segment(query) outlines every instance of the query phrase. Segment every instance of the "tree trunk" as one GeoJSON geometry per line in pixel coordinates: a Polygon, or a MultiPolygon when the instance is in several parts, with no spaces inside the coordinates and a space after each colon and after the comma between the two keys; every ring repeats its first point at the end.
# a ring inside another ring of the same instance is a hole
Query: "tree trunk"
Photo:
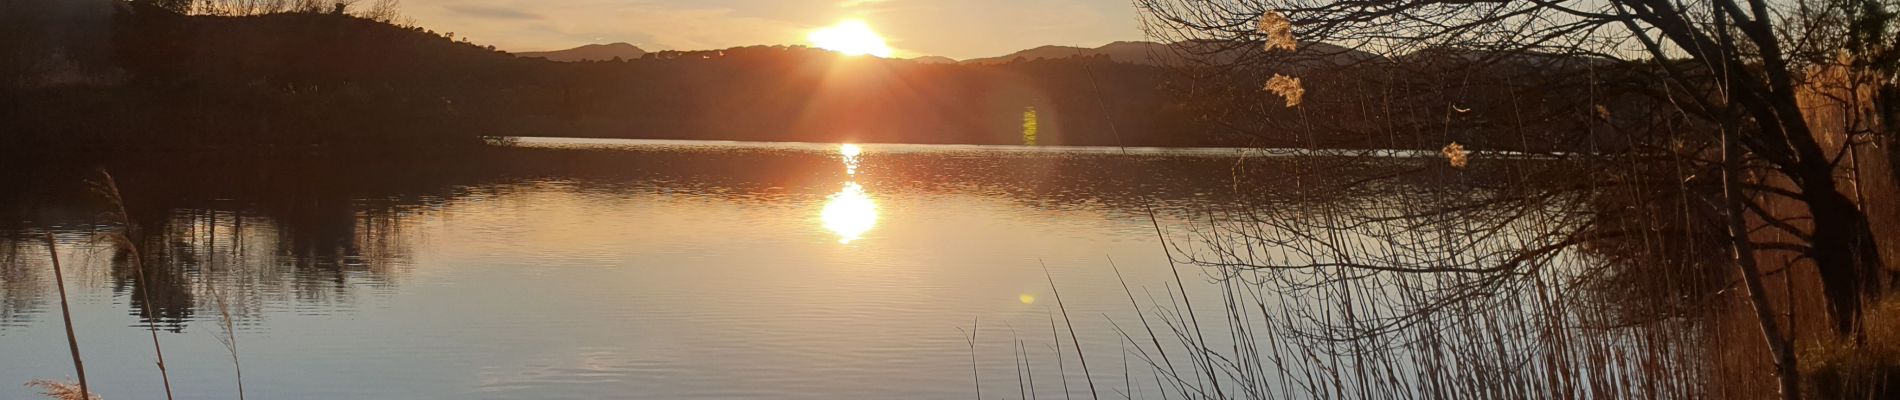
{"type": "Polygon", "coordinates": [[[1880,117],[1877,122],[1882,129],[1882,137],[1877,138],[1877,143],[1888,150],[1888,161],[1894,174],[1890,174],[1894,180],[1894,184],[1900,185],[1900,83],[1883,84],[1874,100],[1880,117]]]}
{"type": "Polygon", "coordinates": [[[1729,235],[1729,240],[1737,270],[1743,281],[1749,303],[1754,312],[1766,346],[1776,366],[1776,376],[1782,398],[1788,400],[1797,400],[1801,398],[1800,383],[1796,356],[1778,324],[1779,320],[1768,301],[1745,217],[1746,211],[1742,204],[1744,196],[1739,176],[1740,152],[1733,133],[1725,130],[1723,140],[1723,164],[1724,212],[1729,235]]]}
{"type": "Polygon", "coordinates": [[[1830,312],[1835,324],[1837,334],[1858,336],[1862,301],[1879,294],[1882,283],[1883,264],[1866,214],[1837,189],[1830,172],[1811,169],[1798,178],[1813,219],[1812,256],[1823,284],[1830,312]]]}

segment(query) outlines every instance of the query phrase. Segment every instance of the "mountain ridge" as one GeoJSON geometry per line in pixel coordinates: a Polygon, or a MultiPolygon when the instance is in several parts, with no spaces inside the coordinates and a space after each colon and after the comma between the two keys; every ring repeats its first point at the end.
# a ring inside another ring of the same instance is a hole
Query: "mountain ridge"
{"type": "Polygon", "coordinates": [[[637,46],[623,42],[605,44],[590,44],[562,50],[524,52],[512,52],[515,56],[525,58],[543,58],[551,61],[566,62],[595,61],[607,61],[617,58],[628,60],[641,58],[650,52],[637,46]]]}
{"type": "MultiPolygon", "coordinates": [[[[1230,43],[1199,41],[1164,43],[1144,41],[1117,41],[1093,48],[1056,45],[1048,45],[1022,50],[1001,56],[969,59],[959,63],[969,65],[989,65],[1046,59],[1064,59],[1074,57],[1105,57],[1114,62],[1155,66],[1174,66],[1188,64],[1192,60],[1201,60],[1218,64],[1262,56],[1266,51],[1258,46],[1236,46],[1230,43]]],[[[1377,54],[1325,43],[1303,42],[1293,54],[1301,63],[1336,66],[1385,59],[1377,54]]]]}

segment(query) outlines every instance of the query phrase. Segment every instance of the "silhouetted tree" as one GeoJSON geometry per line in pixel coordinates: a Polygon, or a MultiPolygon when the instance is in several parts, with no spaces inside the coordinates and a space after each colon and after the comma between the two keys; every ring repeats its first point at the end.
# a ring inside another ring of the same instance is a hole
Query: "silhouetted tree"
{"type": "MultiPolygon", "coordinates": [[[[1580,81],[1587,84],[1645,95],[1655,104],[1672,104],[1707,129],[1685,131],[1690,140],[1708,145],[1730,135],[1745,148],[1748,170],[1785,178],[1795,190],[1784,192],[1767,187],[1771,179],[1752,179],[1751,193],[1784,195],[1804,204],[1813,227],[1796,233],[1809,239],[1803,247],[1819,266],[1843,334],[1855,324],[1858,301],[1874,294],[1884,279],[1878,239],[1870,232],[1868,218],[1836,182],[1844,173],[1840,150],[1829,151],[1802,110],[1799,94],[1812,83],[1813,68],[1836,66],[1870,73],[1865,82],[1892,86],[1893,39],[1879,33],[1893,31],[1892,2],[1844,1],[1806,1],[1790,3],[1720,0],[1685,3],[1663,1],[1555,2],[1430,1],[1386,2],[1185,0],[1142,0],[1163,34],[1189,39],[1260,43],[1265,39],[1254,22],[1271,13],[1283,14],[1290,22],[1292,35],[1304,41],[1329,43],[1380,54],[1405,66],[1394,71],[1404,74],[1442,62],[1492,68],[1514,64],[1537,65],[1566,73],[1608,74],[1620,68],[1631,73],[1620,82],[1580,81]]],[[[1504,89],[1521,95],[1537,89],[1565,90],[1548,80],[1524,80],[1504,89]]],[[[1615,118],[1601,92],[1590,102],[1571,103],[1580,107],[1604,107],[1604,118],[1615,118]]],[[[1667,150],[1668,143],[1644,143],[1624,155],[1642,156],[1641,150],[1667,150]]],[[[1688,156],[1708,156],[1711,146],[1678,150],[1688,156]]],[[[1624,131],[1631,142],[1665,139],[1624,131]]],[[[1758,215],[1777,221],[1791,218],[1785,215],[1758,215]]],[[[1847,132],[1857,138],[1873,132],[1847,132]]]]}

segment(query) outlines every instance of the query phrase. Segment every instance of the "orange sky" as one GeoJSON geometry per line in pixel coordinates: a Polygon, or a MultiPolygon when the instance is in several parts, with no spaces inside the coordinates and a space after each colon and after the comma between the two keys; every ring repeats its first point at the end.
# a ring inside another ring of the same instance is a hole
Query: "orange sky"
{"type": "Polygon", "coordinates": [[[649,50],[698,50],[760,44],[803,44],[808,31],[847,19],[862,19],[885,36],[900,57],[939,55],[962,59],[996,56],[1043,45],[1097,46],[1117,40],[1142,40],[1136,12],[1126,0],[404,0],[403,12],[421,26],[512,51],[563,49],[591,43],[631,42],[649,50]]]}

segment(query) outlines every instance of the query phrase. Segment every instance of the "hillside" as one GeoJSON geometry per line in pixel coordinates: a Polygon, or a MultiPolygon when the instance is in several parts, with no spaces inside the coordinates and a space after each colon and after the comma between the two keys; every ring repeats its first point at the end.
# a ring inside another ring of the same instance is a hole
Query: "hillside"
{"type": "Polygon", "coordinates": [[[757,46],[708,51],[664,51],[618,62],[573,63],[521,57],[425,30],[330,13],[287,13],[242,17],[185,16],[156,9],[137,9],[112,16],[110,69],[126,71],[127,80],[105,87],[52,86],[7,99],[36,99],[0,111],[0,128],[22,132],[21,140],[51,146],[106,146],[125,149],[180,147],[361,148],[440,147],[452,143],[477,143],[491,136],[556,136],[773,141],[1022,144],[1025,113],[1036,110],[1039,144],[1098,145],[1198,146],[1222,144],[1216,136],[1176,134],[1200,129],[1167,88],[1173,75],[1168,69],[1091,59],[1069,59],[982,66],[844,56],[806,47],[757,46]]]}
{"type": "MultiPolygon", "coordinates": [[[[1185,66],[1201,64],[1230,65],[1258,59],[1264,63],[1268,55],[1257,45],[1245,43],[1192,41],[1167,44],[1137,41],[1121,41],[1094,48],[1063,46],[1044,46],[1016,52],[1004,56],[964,60],[962,64],[989,65],[1016,62],[1077,57],[1105,57],[1115,62],[1158,66],[1185,66]]],[[[1381,60],[1380,56],[1371,53],[1324,43],[1304,42],[1294,53],[1276,55],[1276,60],[1306,68],[1343,66],[1381,60]]]]}
{"type": "Polygon", "coordinates": [[[566,62],[589,61],[607,61],[615,59],[630,60],[637,59],[645,56],[648,52],[634,45],[622,42],[609,44],[591,44],[564,50],[536,52],[515,52],[516,56],[526,58],[542,58],[552,61],[566,62]]]}
{"type": "Polygon", "coordinates": [[[1538,65],[1499,65],[1475,72],[1456,72],[1469,57],[1445,57],[1446,74],[1391,74],[1386,58],[1312,42],[1293,54],[1265,54],[1252,44],[1157,44],[1126,41],[1070,56],[1075,50],[1047,46],[1011,60],[949,64],[934,58],[910,60],[851,57],[799,46],[756,46],[704,51],[662,51],[616,62],[560,62],[514,55],[426,30],[330,13],[285,13],[245,17],[188,16],[148,9],[128,9],[111,16],[110,57],[79,58],[77,71],[113,71],[118,78],[82,85],[0,86],[0,128],[13,133],[17,149],[80,147],[91,149],[224,148],[342,151],[412,148],[447,149],[497,136],[559,136],[672,139],[977,144],[1022,144],[1025,119],[1035,118],[1038,145],[1231,146],[1435,149],[1452,140],[1477,148],[1514,148],[1526,143],[1586,143],[1576,138],[1525,140],[1525,134],[1589,135],[1588,96],[1572,95],[1574,74],[1538,65]],[[1545,93],[1499,94],[1483,80],[1445,80],[1442,76],[1481,76],[1555,80],[1545,93]],[[1306,99],[1297,110],[1260,86],[1273,74],[1295,73],[1305,80],[1306,99]],[[1186,54],[1185,61],[1234,65],[1217,73],[1155,65],[1158,54],[1186,54]],[[1393,102],[1400,111],[1367,115],[1365,101],[1393,102]],[[1434,131],[1438,138],[1395,141],[1394,131],[1434,131]],[[1448,108],[1473,110],[1446,115],[1448,108]]]}
{"type": "Polygon", "coordinates": [[[1003,56],[965,60],[961,63],[982,65],[989,64],[1000,64],[1019,61],[1030,61],[1046,59],[1061,59],[1075,57],[1105,56],[1116,62],[1150,65],[1166,65],[1179,60],[1170,46],[1151,42],[1132,42],[1124,41],[1111,43],[1097,48],[1087,48],[1068,46],[1043,46],[1016,52],[1003,56]]]}
{"type": "Polygon", "coordinates": [[[940,56],[924,56],[908,59],[914,62],[926,64],[955,64],[960,63],[956,60],[951,58],[940,56]]]}

